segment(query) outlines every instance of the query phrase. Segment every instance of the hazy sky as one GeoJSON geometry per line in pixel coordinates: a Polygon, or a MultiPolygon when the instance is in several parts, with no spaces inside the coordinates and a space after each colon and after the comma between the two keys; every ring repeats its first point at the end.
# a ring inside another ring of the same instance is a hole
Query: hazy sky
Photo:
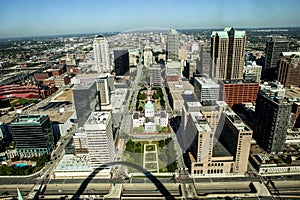
{"type": "Polygon", "coordinates": [[[178,1],[172,0],[0,0],[0,37],[28,36],[79,33],[91,33],[113,31],[123,31],[137,28],[150,27],[177,28],[222,28],[226,26],[241,27],[279,27],[300,26],[300,0],[182,0],[178,1]]]}

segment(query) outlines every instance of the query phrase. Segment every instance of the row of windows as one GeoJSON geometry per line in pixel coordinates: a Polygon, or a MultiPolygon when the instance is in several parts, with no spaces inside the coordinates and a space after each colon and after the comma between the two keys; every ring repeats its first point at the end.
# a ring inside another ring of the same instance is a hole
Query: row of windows
{"type": "Polygon", "coordinates": [[[225,164],[221,163],[212,163],[210,164],[209,162],[208,166],[210,167],[211,166],[223,166],[225,164]]]}

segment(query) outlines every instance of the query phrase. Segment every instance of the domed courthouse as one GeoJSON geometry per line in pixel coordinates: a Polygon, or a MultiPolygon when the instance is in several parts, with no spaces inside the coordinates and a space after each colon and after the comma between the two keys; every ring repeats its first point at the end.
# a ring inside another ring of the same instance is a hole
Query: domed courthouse
{"type": "Polygon", "coordinates": [[[132,118],[132,128],[137,128],[144,127],[144,132],[157,132],[161,129],[165,127],[168,127],[168,114],[166,111],[162,111],[156,112],[155,111],[154,105],[148,97],[148,100],[144,107],[144,113],[138,112],[137,111],[133,113],[132,118]]]}

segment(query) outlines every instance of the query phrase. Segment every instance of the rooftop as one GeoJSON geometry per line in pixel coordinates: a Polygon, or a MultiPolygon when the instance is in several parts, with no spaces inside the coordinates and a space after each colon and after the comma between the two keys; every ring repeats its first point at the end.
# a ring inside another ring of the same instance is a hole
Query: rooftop
{"type": "Polygon", "coordinates": [[[90,172],[92,171],[92,167],[89,165],[90,161],[90,159],[88,155],[79,155],[75,156],[70,154],[65,154],[62,159],[57,166],[55,170],[56,171],[75,171],[73,172],[80,171],[85,171],[90,172]]]}
{"type": "MultiPolygon", "coordinates": [[[[217,33],[219,37],[222,38],[229,38],[228,33],[231,29],[234,29],[231,27],[227,27],[223,30],[225,31],[213,31],[211,37],[214,37],[217,33]]],[[[243,38],[245,36],[246,32],[244,31],[242,31],[234,30],[234,37],[237,38],[243,38]]]]}
{"type": "Polygon", "coordinates": [[[170,61],[172,62],[167,62],[166,64],[166,68],[181,68],[181,63],[177,61],[170,61]]]}
{"type": "Polygon", "coordinates": [[[195,81],[199,82],[202,86],[203,87],[218,87],[218,88],[220,87],[219,84],[218,84],[210,78],[206,77],[195,77],[195,81]]]}
{"type": "Polygon", "coordinates": [[[252,130],[242,121],[242,120],[237,114],[230,109],[225,110],[224,112],[228,117],[230,120],[238,130],[243,131],[243,130],[248,131],[252,130]]]}
{"type": "Polygon", "coordinates": [[[221,83],[226,84],[243,84],[247,83],[252,84],[257,84],[259,83],[252,80],[241,79],[237,79],[235,80],[219,80],[221,83]]]}
{"type": "Polygon", "coordinates": [[[10,123],[15,125],[26,124],[40,124],[42,120],[46,118],[47,117],[48,117],[47,115],[35,114],[31,114],[27,115],[21,115],[14,119],[14,120],[10,123]]]}
{"type": "Polygon", "coordinates": [[[110,118],[110,112],[92,112],[86,122],[86,124],[101,124],[106,125],[106,120],[110,118]]]}
{"type": "Polygon", "coordinates": [[[212,132],[212,130],[202,113],[198,112],[190,112],[190,114],[198,131],[201,131],[212,132]]]}
{"type": "Polygon", "coordinates": [[[82,82],[79,84],[74,86],[73,90],[85,90],[90,88],[95,82],[93,81],[91,82],[82,82]]]}

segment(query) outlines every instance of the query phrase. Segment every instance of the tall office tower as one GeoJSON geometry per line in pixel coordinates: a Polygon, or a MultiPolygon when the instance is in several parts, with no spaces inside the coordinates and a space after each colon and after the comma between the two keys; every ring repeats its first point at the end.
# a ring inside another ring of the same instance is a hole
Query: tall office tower
{"type": "Polygon", "coordinates": [[[150,46],[146,45],[144,48],[144,64],[147,68],[148,67],[153,63],[153,55],[152,50],[150,46]]]}
{"type": "Polygon", "coordinates": [[[277,65],[279,58],[280,54],[283,52],[287,52],[289,49],[289,43],[286,39],[278,38],[271,38],[266,44],[265,54],[266,56],[265,61],[265,65],[262,74],[262,78],[263,80],[272,81],[276,80],[277,76],[277,65]]]}
{"type": "Polygon", "coordinates": [[[278,63],[278,73],[277,80],[282,83],[285,87],[288,87],[292,85],[298,87],[300,86],[300,52],[282,52],[278,63]]]}
{"type": "Polygon", "coordinates": [[[212,174],[232,174],[241,175],[247,172],[248,159],[250,150],[250,143],[252,136],[252,130],[245,124],[242,121],[224,102],[214,107],[210,106],[206,106],[200,107],[200,112],[196,110],[188,113],[188,117],[183,138],[189,145],[188,149],[191,166],[191,173],[193,177],[204,176],[212,174]],[[218,123],[217,131],[213,130],[203,112],[203,107],[207,117],[214,116],[207,113],[210,112],[218,112],[218,115],[223,123],[218,123]]]}
{"type": "Polygon", "coordinates": [[[234,113],[229,107],[223,111],[220,121],[225,123],[219,123],[218,129],[220,130],[220,134],[219,141],[234,158],[234,163],[231,167],[230,172],[237,174],[245,174],[247,171],[249,154],[250,152],[250,144],[252,137],[253,132],[251,128],[246,125],[236,113],[234,113]]]}
{"type": "Polygon", "coordinates": [[[256,100],[257,94],[259,90],[259,83],[251,80],[221,80],[219,81],[220,87],[220,99],[225,102],[231,107],[236,104],[240,104],[246,102],[255,102],[256,100]]]}
{"type": "Polygon", "coordinates": [[[207,77],[195,77],[194,80],[194,92],[198,99],[201,103],[203,105],[211,105],[220,100],[219,98],[220,90],[220,85],[216,83],[211,79],[207,77]]]}
{"type": "Polygon", "coordinates": [[[82,127],[88,118],[91,112],[95,111],[96,110],[100,110],[99,100],[100,96],[98,95],[97,90],[96,81],[92,81],[94,82],[80,83],[79,85],[75,85],[73,89],[73,96],[76,113],[78,123],[78,127],[82,127]]]}
{"type": "Polygon", "coordinates": [[[150,78],[149,76],[150,81],[150,85],[153,86],[160,86],[162,84],[161,77],[161,66],[158,64],[151,64],[149,68],[149,72],[150,78]]]}
{"type": "Polygon", "coordinates": [[[168,34],[167,39],[167,50],[166,54],[167,56],[167,60],[170,59],[173,61],[178,61],[179,55],[178,56],[179,52],[179,34],[175,29],[171,29],[168,34]]]}
{"type": "Polygon", "coordinates": [[[212,77],[216,80],[239,79],[243,78],[244,55],[246,40],[246,31],[237,31],[232,28],[225,28],[224,31],[216,31],[212,32],[211,39],[211,47],[212,69],[211,67],[212,73],[212,77]]]}
{"type": "Polygon", "coordinates": [[[91,162],[91,167],[96,168],[106,163],[112,162],[114,158],[115,154],[115,150],[113,137],[112,126],[112,120],[110,112],[92,112],[88,119],[84,125],[84,129],[86,133],[87,139],[87,146],[91,162]]]}
{"type": "Polygon", "coordinates": [[[289,126],[290,114],[293,106],[284,99],[285,93],[285,89],[280,83],[276,82],[269,85],[262,85],[261,89],[258,94],[257,97],[255,109],[255,120],[254,137],[260,146],[270,153],[275,153],[282,152],[284,147],[286,136],[287,130],[289,126]]]}
{"type": "Polygon", "coordinates": [[[114,50],[114,58],[115,70],[116,76],[120,76],[129,75],[130,71],[129,70],[129,54],[127,49],[125,50],[114,50]]]}
{"type": "Polygon", "coordinates": [[[211,50],[210,46],[206,46],[202,45],[200,47],[200,63],[199,70],[198,70],[200,74],[210,76],[208,77],[212,77],[211,64],[212,66],[211,50]]]}
{"type": "Polygon", "coordinates": [[[16,149],[20,157],[29,157],[45,155],[50,154],[54,147],[54,139],[53,134],[51,130],[50,120],[48,115],[41,115],[32,114],[28,115],[21,115],[14,119],[10,124],[10,130],[12,134],[14,143],[16,144],[16,149]]]}
{"type": "Polygon", "coordinates": [[[216,132],[217,128],[220,122],[220,118],[222,113],[228,106],[225,101],[216,101],[215,104],[204,106],[203,106],[200,108],[201,112],[204,116],[212,129],[214,133],[214,134],[219,135],[221,134],[217,133],[216,132]]]}
{"type": "Polygon", "coordinates": [[[204,165],[208,165],[209,164],[207,163],[212,161],[212,155],[213,143],[214,139],[213,132],[207,121],[201,112],[190,112],[188,118],[186,128],[186,134],[187,138],[189,138],[191,142],[189,149],[190,151],[197,163],[200,163],[204,165]]]}
{"type": "Polygon", "coordinates": [[[109,86],[108,75],[101,75],[97,77],[97,90],[99,94],[98,94],[100,97],[100,104],[103,105],[109,105],[110,103],[110,90],[109,86]]]}
{"type": "Polygon", "coordinates": [[[260,82],[261,78],[262,66],[257,65],[255,61],[251,62],[253,63],[249,62],[244,66],[244,79],[247,80],[252,80],[256,82],[260,82]]]}
{"type": "Polygon", "coordinates": [[[93,49],[95,62],[95,66],[94,70],[98,72],[111,72],[112,69],[110,63],[110,58],[109,47],[108,43],[106,39],[103,35],[99,35],[95,37],[93,43],[93,49]]]}

